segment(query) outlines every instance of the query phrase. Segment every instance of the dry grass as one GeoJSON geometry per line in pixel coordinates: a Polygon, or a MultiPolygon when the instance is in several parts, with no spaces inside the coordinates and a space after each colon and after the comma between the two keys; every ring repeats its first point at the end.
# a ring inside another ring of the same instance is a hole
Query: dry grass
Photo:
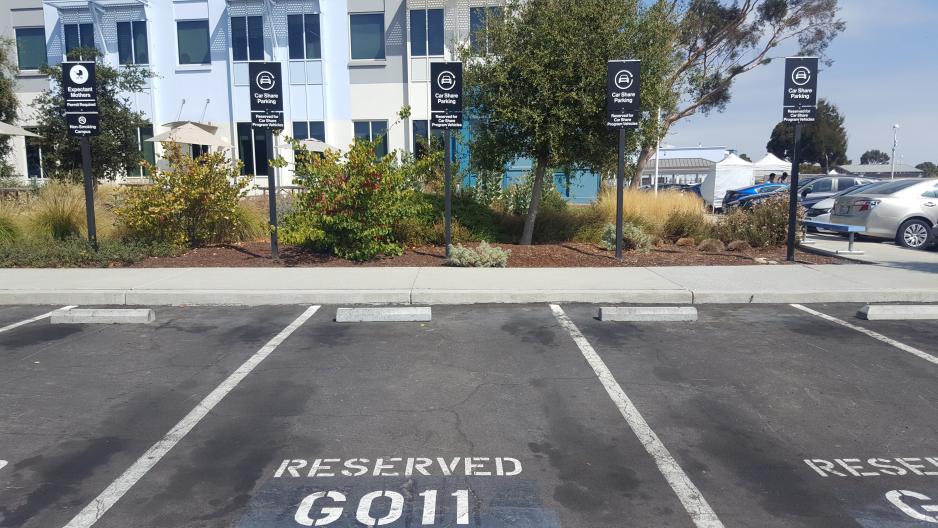
{"type": "MultiPolygon", "coordinates": [[[[634,189],[626,189],[624,193],[623,207],[625,221],[640,225],[656,235],[660,235],[662,228],[669,217],[675,212],[704,214],[704,205],[702,200],[694,194],[665,191],[660,192],[656,195],[652,192],[643,191],[634,189]]],[[[615,188],[604,187],[600,193],[599,198],[594,206],[601,211],[607,223],[615,224],[616,200],[615,188]]]]}
{"type": "MultiPolygon", "coordinates": [[[[41,186],[32,196],[15,201],[4,202],[2,215],[12,222],[21,236],[31,239],[64,239],[75,236],[87,237],[87,225],[83,186],[71,183],[54,181],[41,186]]],[[[119,230],[114,212],[115,207],[120,198],[120,191],[116,185],[100,185],[95,193],[95,210],[97,235],[99,239],[117,238],[119,230]]]]}

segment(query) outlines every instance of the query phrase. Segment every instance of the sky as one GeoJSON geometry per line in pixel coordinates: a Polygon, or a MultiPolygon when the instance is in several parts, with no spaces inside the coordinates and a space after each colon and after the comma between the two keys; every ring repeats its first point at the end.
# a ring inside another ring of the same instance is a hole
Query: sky
{"type": "MultiPolygon", "coordinates": [[[[841,16],[848,28],[831,44],[827,54],[835,63],[819,73],[818,94],[836,105],[844,116],[848,137],[848,158],[858,163],[862,153],[872,148],[890,153],[893,142],[893,125],[899,123],[897,160],[913,166],[925,161],[938,162],[938,8],[938,0],[840,0],[841,16]]],[[[781,119],[782,88],[784,61],[775,62],[740,76],[734,86],[732,100],[725,112],[693,116],[674,126],[664,142],[676,146],[724,146],[749,155],[754,161],[765,155],[765,145],[775,124],[781,119]]],[[[783,50],[781,54],[794,54],[797,50],[783,50]]]]}

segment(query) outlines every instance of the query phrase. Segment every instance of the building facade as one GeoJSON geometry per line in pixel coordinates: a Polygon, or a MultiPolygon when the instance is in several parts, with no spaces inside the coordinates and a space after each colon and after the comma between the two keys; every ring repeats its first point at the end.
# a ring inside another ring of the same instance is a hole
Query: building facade
{"type": "MultiPolygon", "coordinates": [[[[472,41],[498,0],[6,0],[0,13],[3,35],[15,40],[20,71],[16,86],[22,107],[19,126],[35,125],[29,106],[36,94],[49,87],[48,81],[35,70],[43,63],[58,64],[72,48],[93,46],[103,53],[109,65],[135,64],[149,68],[155,75],[141,93],[127,94],[134,109],[142,113],[150,123],[138,131],[145,157],[156,158],[159,148],[144,140],[184,122],[193,122],[232,144],[232,155],[245,163],[245,173],[265,178],[269,171],[264,134],[250,129],[248,63],[255,61],[280,61],[284,77],[285,135],[300,139],[315,138],[342,149],[357,138],[385,139],[378,149],[413,152],[418,138],[428,136],[429,104],[429,63],[453,59],[458,46],[472,41]],[[410,118],[402,120],[397,115],[404,106],[412,108],[410,118]]],[[[15,162],[18,173],[29,179],[42,179],[41,154],[17,137],[15,162]]],[[[290,184],[289,169],[281,176],[281,184],[290,184]]],[[[285,148],[277,152],[289,160],[293,153],[285,148]]]]}

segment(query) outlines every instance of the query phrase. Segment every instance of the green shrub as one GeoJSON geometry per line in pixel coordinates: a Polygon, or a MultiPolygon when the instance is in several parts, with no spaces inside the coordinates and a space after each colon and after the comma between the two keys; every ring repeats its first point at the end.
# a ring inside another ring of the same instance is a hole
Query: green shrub
{"type": "MultiPolygon", "coordinates": [[[[623,223],[623,249],[628,250],[634,250],[643,253],[649,253],[654,243],[654,237],[646,232],[643,227],[632,223],[623,223]]],[[[611,251],[615,250],[616,242],[616,226],[608,223],[603,234],[601,243],[604,248],[611,251]]]]}
{"type": "Polygon", "coordinates": [[[464,247],[460,244],[450,247],[450,256],[446,263],[450,266],[463,267],[502,268],[507,267],[508,259],[511,252],[495,246],[491,246],[483,240],[476,248],[470,248],[464,247]]]}
{"type": "Polygon", "coordinates": [[[216,224],[208,227],[207,231],[216,235],[209,243],[220,243],[240,241],[254,241],[268,236],[270,232],[269,221],[259,209],[241,201],[231,212],[231,216],[219,218],[216,224]]]}
{"type": "Polygon", "coordinates": [[[146,243],[167,243],[195,247],[209,243],[234,241],[239,233],[247,227],[242,224],[245,218],[240,210],[240,199],[244,196],[250,180],[240,176],[241,164],[232,165],[223,153],[210,153],[195,159],[183,153],[178,144],[172,143],[167,146],[164,155],[169,164],[169,170],[160,170],[153,166],[147,167],[152,185],[133,189],[128,193],[125,203],[115,210],[131,238],[146,243]]]}
{"type": "Polygon", "coordinates": [[[38,192],[34,201],[29,204],[29,217],[28,224],[32,235],[41,238],[49,238],[60,240],[81,236],[87,223],[84,199],[84,192],[81,186],[65,182],[53,181],[43,186],[38,192]]]}
{"type": "Polygon", "coordinates": [[[675,241],[682,238],[699,238],[706,230],[708,226],[708,220],[701,211],[691,210],[674,210],[668,217],[663,225],[661,234],[664,239],[671,241],[675,241]]]}
{"type": "MultiPolygon", "coordinates": [[[[755,205],[751,211],[736,209],[724,216],[714,230],[716,237],[727,243],[738,240],[746,241],[751,247],[775,247],[783,245],[787,239],[789,201],[787,195],[770,198],[763,203],[755,205]]],[[[803,219],[806,213],[804,207],[798,207],[799,218],[803,219]]]]}
{"type": "Polygon", "coordinates": [[[165,257],[178,255],[181,251],[179,247],[168,244],[146,244],[130,241],[100,240],[97,252],[86,239],[71,238],[63,240],[51,240],[27,239],[19,240],[14,243],[0,243],[0,268],[17,267],[107,267],[115,264],[124,265],[135,263],[150,257],[165,257]]]}
{"type": "MultiPolygon", "coordinates": [[[[529,207],[534,185],[534,174],[527,174],[520,182],[509,185],[502,193],[498,203],[505,212],[517,215],[526,215],[529,207]]],[[[553,183],[553,179],[546,176],[543,184],[538,214],[546,212],[564,210],[568,205],[553,183]]]]}
{"type": "Polygon", "coordinates": [[[405,219],[420,216],[426,207],[404,173],[390,155],[376,160],[373,143],[358,140],[347,153],[327,152],[322,156],[303,159],[296,166],[295,178],[302,190],[295,202],[293,212],[284,220],[285,239],[294,240],[330,251],[342,258],[363,261],[382,255],[397,255],[402,253],[402,245],[394,236],[395,226],[405,219]]]}

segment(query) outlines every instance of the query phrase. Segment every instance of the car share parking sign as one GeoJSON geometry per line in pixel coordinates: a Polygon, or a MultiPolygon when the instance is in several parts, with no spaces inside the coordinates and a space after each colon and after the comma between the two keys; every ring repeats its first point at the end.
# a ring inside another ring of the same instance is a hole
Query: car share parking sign
{"type": "Polygon", "coordinates": [[[638,128],[640,116],[640,60],[612,60],[607,62],[607,126],[616,129],[638,128]]]}
{"type": "Polygon", "coordinates": [[[461,129],[463,125],[463,73],[462,62],[433,62],[431,66],[431,128],[438,129],[461,129]]]}
{"type": "Polygon", "coordinates": [[[84,137],[99,135],[99,114],[96,91],[95,62],[62,62],[62,81],[65,112],[68,134],[77,137],[84,137]]]}
{"type": "Polygon", "coordinates": [[[250,62],[249,67],[249,74],[250,78],[252,127],[270,130],[282,130],[284,126],[284,115],[281,64],[277,62],[250,62]]]}
{"type": "Polygon", "coordinates": [[[817,97],[818,57],[788,57],[785,63],[785,74],[783,108],[783,121],[797,123],[814,122],[816,117],[817,97]]]}

